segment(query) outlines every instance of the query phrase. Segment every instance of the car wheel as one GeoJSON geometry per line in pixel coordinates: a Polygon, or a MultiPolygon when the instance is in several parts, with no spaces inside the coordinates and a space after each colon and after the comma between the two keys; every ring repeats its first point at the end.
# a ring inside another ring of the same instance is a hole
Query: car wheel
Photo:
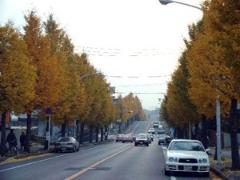
{"type": "Polygon", "coordinates": [[[147,146],[149,146],[148,142],[146,145],[147,146]]]}
{"type": "Polygon", "coordinates": [[[168,176],[170,175],[170,171],[167,171],[165,168],[164,173],[167,177],[168,176]]]}
{"type": "Polygon", "coordinates": [[[136,146],[139,144],[135,143],[135,147],[136,146]]]}

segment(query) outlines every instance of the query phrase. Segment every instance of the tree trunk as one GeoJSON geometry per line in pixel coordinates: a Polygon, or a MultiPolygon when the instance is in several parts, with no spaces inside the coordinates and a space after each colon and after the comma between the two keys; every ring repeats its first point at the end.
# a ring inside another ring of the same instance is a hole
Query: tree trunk
{"type": "Polygon", "coordinates": [[[6,112],[4,112],[2,113],[1,124],[1,146],[0,150],[1,156],[3,156],[7,153],[6,140],[6,112]]]}
{"type": "Polygon", "coordinates": [[[201,141],[206,149],[207,147],[208,149],[208,144],[209,146],[208,141],[208,123],[206,118],[203,114],[202,119],[201,134],[201,141]]]}
{"type": "Polygon", "coordinates": [[[50,134],[50,125],[48,120],[47,119],[46,126],[46,137],[44,147],[45,150],[48,150],[49,146],[48,148],[48,142],[47,133],[49,132],[50,134]]]}
{"type": "Polygon", "coordinates": [[[83,144],[84,128],[85,124],[83,123],[81,123],[80,132],[80,139],[79,143],[82,144],[83,144]]]}
{"type": "Polygon", "coordinates": [[[99,140],[98,136],[99,132],[99,127],[96,127],[96,142],[100,141],[99,140]]]}
{"type": "Polygon", "coordinates": [[[102,127],[100,131],[101,131],[101,141],[102,143],[103,139],[104,132],[102,127]]]}
{"type": "Polygon", "coordinates": [[[76,122],[76,138],[79,143],[80,141],[80,122],[78,119],[76,122]]]}
{"type": "Polygon", "coordinates": [[[230,127],[231,145],[231,149],[232,165],[232,169],[239,169],[240,167],[240,160],[238,146],[238,139],[237,135],[238,125],[237,108],[237,101],[236,99],[232,99],[231,102],[230,123],[230,127]]]}
{"type": "Polygon", "coordinates": [[[92,143],[93,141],[93,128],[94,127],[90,126],[89,133],[89,142],[92,143]]]}
{"type": "Polygon", "coordinates": [[[196,123],[195,126],[194,139],[200,140],[199,139],[199,126],[198,125],[200,124],[196,123]]]}
{"type": "Polygon", "coordinates": [[[26,150],[29,154],[30,153],[31,141],[31,125],[32,121],[31,116],[31,112],[29,113],[27,113],[27,123],[26,138],[26,150]]]}
{"type": "Polygon", "coordinates": [[[109,128],[105,127],[105,140],[108,140],[108,129],[109,128]]]}
{"type": "Polygon", "coordinates": [[[121,132],[122,122],[119,123],[119,128],[118,132],[120,135],[121,132]]]}
{"type": "Polygon", "coordinates": [[[190,120],[188,123],[188,139],[192,139],[192,126],[190,120]]]}
{"type": "Polygon", "coordinates": [[[66,133],[66,129],[67,123],[66,118],[65,118],[61,128],[61,136],[64,137],[65,137],[66,133]]]}

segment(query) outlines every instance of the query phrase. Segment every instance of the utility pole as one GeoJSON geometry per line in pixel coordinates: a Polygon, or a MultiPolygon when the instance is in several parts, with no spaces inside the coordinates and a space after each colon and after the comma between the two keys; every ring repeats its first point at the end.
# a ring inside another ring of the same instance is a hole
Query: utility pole
{"type": "Polygon", "coordinates": [[[217,165],[218,169],[221,169],[221,111],[220,113],[221,108],[219,97],[217,97],[216,102],[216,124],[217,128],[216,126],[217,132],[216,131],[217,144],[217,165]]]}

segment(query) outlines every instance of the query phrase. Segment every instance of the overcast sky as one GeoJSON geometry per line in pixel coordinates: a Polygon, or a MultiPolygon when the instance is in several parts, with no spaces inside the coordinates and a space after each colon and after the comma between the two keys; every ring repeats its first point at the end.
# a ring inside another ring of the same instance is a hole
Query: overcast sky
{"type": "MultiPolygon", "coordinates": [[[[154,109],[159,107],[158,99],[163,97],[169,80],[171,75],[176,68],[178,59],[185,47],[183,41],[183,39],[188,37],[188,25],[196,22],[202,18],[202,12],[196,9],[176,4],[170,4],[166,6],[161,5],[158,0],[0,0],[0,24],[3,25],[9,20],[13,21],[20,30],[25,23],[23,17],[29,10],[34,9],[44,21],[50,13],[53,13],[56,20],[67,32],[76,48],[75,51],[80,53],[85,52],[89,55],[89,59],[96,69],[107,75],[106,80],[116,87],[116,91],[125,95],[130,92],[137,93],[145,109],[154,109]]],[[[178,0],[180,1],[199,6],[202,0],[178,0]]]]}

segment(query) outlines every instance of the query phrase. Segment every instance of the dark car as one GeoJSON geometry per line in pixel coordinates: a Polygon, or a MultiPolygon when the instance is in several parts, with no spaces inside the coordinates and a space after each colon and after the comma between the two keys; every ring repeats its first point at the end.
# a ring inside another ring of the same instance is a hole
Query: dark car
{"type": "Polygon", "coordinates": [[[58,152],[64,152],[68,151],[75,152],[79,150],[79,144],[77,140],[73,137],[63,137],[59,138],[55,144],[55,151],[58,152]]]}

